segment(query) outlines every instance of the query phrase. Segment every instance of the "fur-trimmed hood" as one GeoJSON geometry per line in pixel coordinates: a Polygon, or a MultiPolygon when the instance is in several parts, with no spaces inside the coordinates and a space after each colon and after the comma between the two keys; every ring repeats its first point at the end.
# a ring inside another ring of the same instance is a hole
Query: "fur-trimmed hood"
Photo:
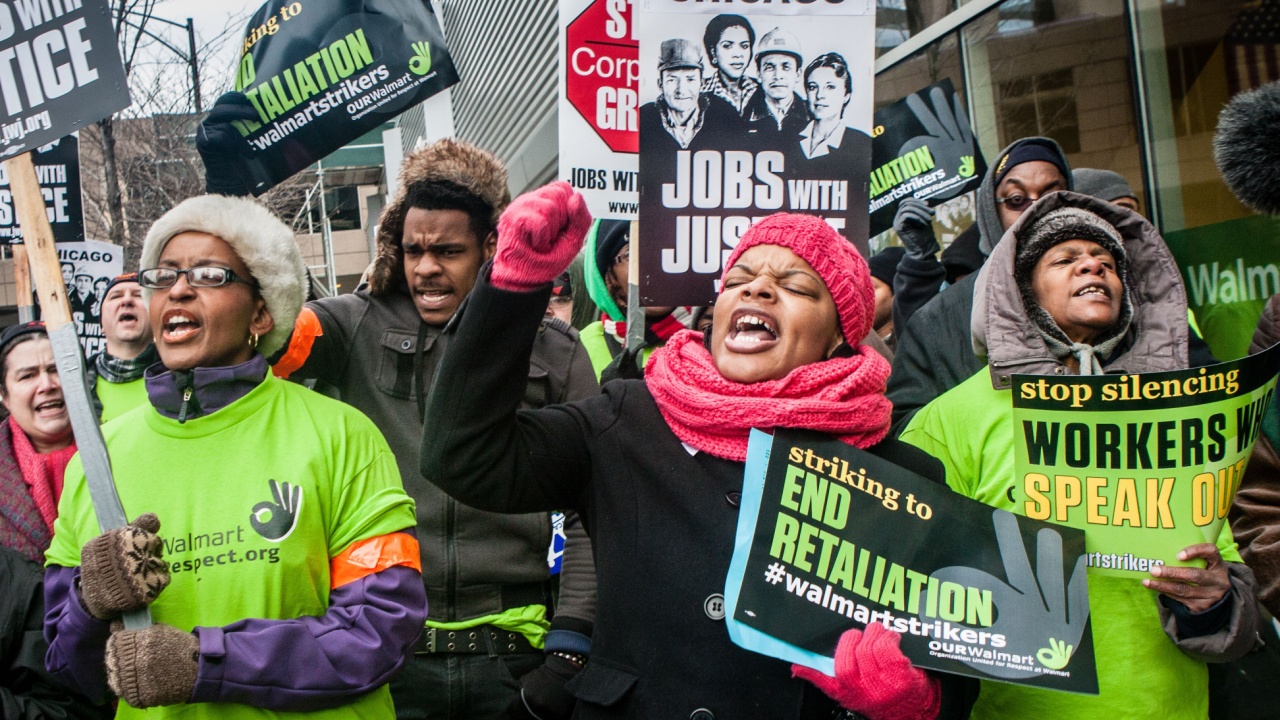
{"type": "MultiPolygon", "coordinates": [[[[268,359],[287,342],[306,297],[306,278],[304,265],[292,230],[263,205],[248,198],[217,195],[202,195],[185,200],[164,214],[151,226],[145,239],[140,262],[140,269],[155,268],[163,249],[174,236],[189,231],[209,233],[226,241],[247,266],[274,321],[274,328],[259,339],[258,351],[268,359]]],[[[153,291],[143,288],[144,300],[149,303],[153,291]]]]}
{"type": "Polygon", "coordinates": [[[1017,251],[1028,229],[1044,214],[1063,207],[1078,207],[1101,217],[1119,231],[1127,257],[1128,292],[1133,315],[1128,331],[1112,358],[1101,361],[1104,372],[1142,373],[1174,370],[1187,368],[1189,332],[1186,295],[1175,260],[1155,228],[1141,215],[1090,196],[1066,191],[1050,193],[1033,204],[1007,231],[977,276],[971,324],[974,353],[986,359],[994,388],[1002,390],[1011,386],[1011,374],[1062,375],[1067,367],[1051,353],[1045,339],[1030,318],[1014,274],[1017,251]]]}
{"type": "Polygon", "coordinates": [[[369,292],[375,296],[387,294],[404,283],[402,242],[405,217],[409,209],[405,202],[407,190],[414,183],[433,181],[450,182],[474,194],[492,208],[492,224],[496,227],[499,217],[511,200],[506,169],[501,160],[491,153],[471,144],[451,138],[445,138],[416,150],[405,157],[399,177],[396,194],[382,211],[376,236],[377,254],[368,276],[369,292]]]}

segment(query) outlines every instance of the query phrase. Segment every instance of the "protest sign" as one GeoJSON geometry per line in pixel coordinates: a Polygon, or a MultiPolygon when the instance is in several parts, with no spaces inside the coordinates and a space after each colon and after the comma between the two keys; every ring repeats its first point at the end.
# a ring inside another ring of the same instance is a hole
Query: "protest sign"
{"type": "Polygon", "coordinates": [[[956,494],[950,489],[830,437],[808,432],[777,430],[773,438],[754,430],[749,445],[738,530],[725,593],[730,637],[742,647],[834,674],[834,651],[842,632],[876,622],[901,634],[901,649],[916,666],[988,679],[1085,694],[1097,694],[1082,531],[1030,520],[956,494]]]}
{"type": "Polygon", "coordinates": [[[107,284],[117,275],[123,273],[124,259],[123,248],[109,243],[90,240],[79,242],[58,243],[57,248],[63,278],[71,308],[71,314],[86,357],[90,357],[105,349],[106,339],[102,328],[101,307],[107,284]]]}
{"type": "Polygon", "coordinates": [[[1084,529],[1089,565],[1102,574],[1145,578],[1154,564],[1203,565],[1203,561],[1178,561],[1176,553],[1193,544],[1217,542],[1267,410],[1271,406],[1280,364],[1280,344],[1252,357],[1203,368],[1151,374],[1058,377],[1014,375],[1013,384],[1015,483],[1009,494],[1021,515],[1084,529]]]}
{"type": "Polygon", "coordinates": [[[458,82],[458,76],[434,11],[426,0],[269,0],[250,19],[243,41],[234,89],[243,92],[258,118],[232,123],[248,143],[247,156],[238,158],[240,176],[252,178],[251,191],[258,196],[288,177],[431,96],[458,82]]]}
{"type": "MultiPolygon", "coordinates": [[[[56,243],[84,241],[84,223],[81,191],[78,137],[74,134],[66,136],[36,150],[33,159],[42,194],[47,207],[47,214],[56,243]]],[[[22,234],[13,205],[13,201],[6,170],[0,166],[0,243],[13,244],[22,242],[22,234]]]]}
{"type": "Polygon", "coordinates": [[[714,300],[723,263],[752,223],[780,210],[821,216],[866,254],[868,247],[868,179],[870,175],[874,48],[874,6],[869,0],[732,6],[664,0],[642,0],[638,21],[640,44],[640,287],[642,306],[707,305],[714,300]]]}
{"type": "Polygon", "coordinates": [[[84,0],[75,2],[17,2],[0,4],[0,58],[5,58],[6,72],[0,72],[0,96],[5,115],[0,116],[0,156],[9,157],[44,145],[130,105],[130,99],[110,11],[105,0],[84,0]]]}
{"type": "Polygon", "coordinates": [[[594,218],[635,220],[638,196],[637,175],[639,62],[631,0],[562,0],[560,7],[559,177],[571,183],[583,196],[594,218]]]}
{"type": "Polygon", "coordinates": [[[1202,335],[1217,358],[1236,359],[1246,355],[1263,307],[1270,297],[1280,291],[1280,219],[1257,215],[1164,233],[1165,240],[1177,262],[1187,291],[1188,305],[1193,312],[1202,335]]]}
{"type": "Polygon", "coordinates": [[[930,206],[978,188],[987,168],[959,96],[949,79],[944,79],[874,113],[872,165],[870,187],[870,234],[874,236],[890,228],[900,201],[907,196],[927,201],[930,206]]]}

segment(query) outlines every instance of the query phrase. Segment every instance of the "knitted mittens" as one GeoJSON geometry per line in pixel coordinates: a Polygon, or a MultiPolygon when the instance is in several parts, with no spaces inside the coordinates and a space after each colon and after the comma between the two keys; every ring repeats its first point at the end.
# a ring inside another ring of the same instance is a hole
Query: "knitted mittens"
{"type": "Polygon", "coordinates": [[[877,623],[870,623],[863,632],[852,628],[842,635],[835,656],[835,678],[813,669],[797,665],[792,665],[792,675],[810,681],[839,704],[872,720],[934,720],[940,709],[940,690],[938,681],[930,677],[923,671],[912,666],[899,647],[901,636],[877,623]]]}
{"type": "Polygon", "coordinates": [[[198,668],[199,641],[196,636],[169,625],[157,624],[140,631],[117,630],[113,632],[107,641],[105,659],[108,684],[113,692],[134,708],[145,708],[189,702],[196,684],[198,668]]]}
{"type": "Polygon", "coordinates": [[[491,283],[502,290],[528,291],[553,280],[568,267],[581,248],[592,219],[584,200],[567,182],[559,181],[522,195],[515,199],[502,214],[498,226],[498,246],[491,273],[491,283]]]}
{"type": "Polygon", "coordinates": [[[167,562],[162,559],[163,543],[156,534],[161,526],[155,514],[146,513],[134,520],[132,524],[105,532],[88,542],[81,550],[80,598],[91,615],[102,620],[110,620],[118,617],[124,612],[140,609],[150,604],[170,582],[167,562]]]}

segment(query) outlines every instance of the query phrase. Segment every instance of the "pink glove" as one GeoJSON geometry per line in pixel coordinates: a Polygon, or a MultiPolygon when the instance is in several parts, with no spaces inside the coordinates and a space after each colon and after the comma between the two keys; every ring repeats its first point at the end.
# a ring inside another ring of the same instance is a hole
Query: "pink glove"
{"type": "Polygon", "coordinates": [[[584,200],[567,182],[559,181],[522,195],[515,199],[502,214],[498,226],[498,245],[491,275],[491,283],[502,290],[528,291],[553,280],[568,267],[581,248],[592,221],[584,200]]]}
{"type": "Polygon", "coordinates": [[[841,636],[835,656],[835,677],[798,665],[792,665],[792,676],[808,680],[843,707],[865,716],[870,720],[935,720],[940,708],[939,682],[921,670],[913,667],[898,646],[902,636],[878,623],[871,623],[864,632],[851,628],[841,636]]]}

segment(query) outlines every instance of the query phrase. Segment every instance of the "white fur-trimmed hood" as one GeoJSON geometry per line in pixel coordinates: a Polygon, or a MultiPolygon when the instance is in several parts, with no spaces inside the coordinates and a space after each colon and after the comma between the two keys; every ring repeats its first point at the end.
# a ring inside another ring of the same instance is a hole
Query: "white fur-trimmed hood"
{"type": "MultiPolygon", "coordinates": [[[[177,234],[190,231],[209,233],[226,241],[243,261],[258,284],[262,296],[274,322],[273,330],[260,338],[258,348],[260,353],[269,358],[284,346],[291,333],[306,296],[304,266],[293,232],[266,207],[248,198],[217,195],[202,195],[185,200],[160,217],[151,227],[145,239],[139,269],[155,268],[164,247],[177,234]]],[[[149,303],[152,290],[143,289],[144,299],[149,303]]]]}

